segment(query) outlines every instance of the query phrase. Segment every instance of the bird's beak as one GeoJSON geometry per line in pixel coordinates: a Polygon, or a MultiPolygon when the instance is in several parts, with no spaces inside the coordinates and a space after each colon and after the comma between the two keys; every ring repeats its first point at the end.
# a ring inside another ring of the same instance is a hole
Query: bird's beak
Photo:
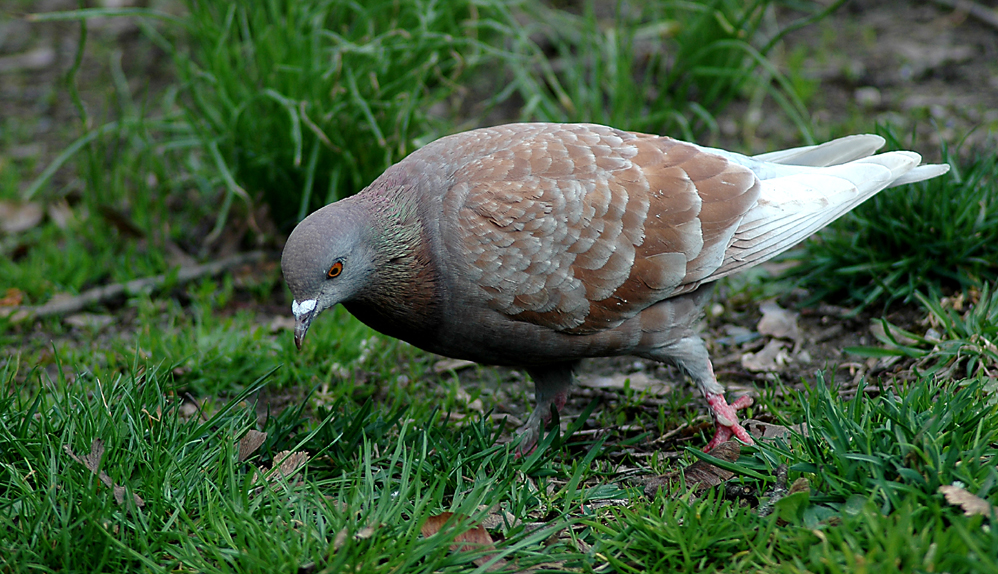
{"type": "Polygon", "coordinates": [[[292,305],[292,310],[295,317],[295,321],[294,338],[296,346],[300,351],[302,342],[315,315],[316,304],[316,300],[307,300],[300,303],[294,301],[292,305]]]}

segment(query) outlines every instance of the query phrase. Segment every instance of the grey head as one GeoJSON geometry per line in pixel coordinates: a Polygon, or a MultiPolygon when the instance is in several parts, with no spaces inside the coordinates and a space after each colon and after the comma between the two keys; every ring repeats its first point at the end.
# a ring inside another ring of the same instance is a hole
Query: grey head
{"type": "Polygon", "coordinates": [[[292,311],[295,317],[295,344],[299,349],[313,319],[324,310],[354,298],[365,289],[374,273],[375,267],[373,248],[369,243],[370,215],[364,204],[350,198],[326,206],[309,215],[294,229],[285,246],[282,256],[282,271],[293,296],[292,311]]]}

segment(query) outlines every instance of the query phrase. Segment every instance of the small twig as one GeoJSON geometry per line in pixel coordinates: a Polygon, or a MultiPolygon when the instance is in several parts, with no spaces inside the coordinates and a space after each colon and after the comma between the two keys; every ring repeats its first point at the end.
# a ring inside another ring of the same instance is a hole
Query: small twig
{"type": "Polygon", "coordinates": [[[970,0],[932,0],[937,4],[951,8],[959,11],[964,12],[982,22],[998,29],[998,11],[979,4],[970,0]]]}
{"type": "Polygon", "coordinates": [[[40,306],[27,306],[13,307],[3,312],[14,317],[15,321],[55,315],[62,315],[81,311],[91,305],[114,299],[123,295],[138,293],[148,289],[157,289],[165,285],[168,281],[183,284],[202,277],[219,275],[226,270],[263,259],[267,254],[262,251],[253,251],[206,264],[188,267],[181,267],[176,274],[166,274],[134,280],[124,283],[118,283],[88,290],[74,297],[52,301],[40,306]]]}

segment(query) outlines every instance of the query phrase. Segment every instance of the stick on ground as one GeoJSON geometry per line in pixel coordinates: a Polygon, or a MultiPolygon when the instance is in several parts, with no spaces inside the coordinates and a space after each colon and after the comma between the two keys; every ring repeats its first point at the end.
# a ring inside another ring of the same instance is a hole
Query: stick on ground
{"type": "Polygon", "coordinates": [[[218,275],[226,270],[263,259],[267,255],[262,250],[237,255],[206,264],[180,268],[174,279],[170,273],[108,285],[88,290],[74,297],[55,300],[39,306],[22,306],[3,311],[12,316],[14,321],[21,321],[33,318],[74,313],[81,311],[91,305],[108,301],[124,295],[138,293],[148,289],[159,289],[172,279],[177,284],[183,284],[199,278],[218,275]]]}

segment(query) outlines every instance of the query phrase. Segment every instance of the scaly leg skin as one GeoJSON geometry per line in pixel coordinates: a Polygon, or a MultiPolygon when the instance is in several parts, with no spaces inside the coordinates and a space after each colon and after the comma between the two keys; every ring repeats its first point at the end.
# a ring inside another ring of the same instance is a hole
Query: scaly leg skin
{"type": "Polygon", "coordinates": [[[705,397],[716,426],[716,434],[702,451],[707,453],[720,444],[727,441],[733,436],[747,444],[754,444],[753,439],[745,429],[739,424],[736,411],[750,406],[753,402],[752,398],[746,395],[739,398],[729,405],[722,394],[707,393],[705,397]]]}
{"type": "Polygon", "coordinates": [[[703,450],[707,452],[734,436],[747,444],[754,444],[753,440],[746,430],[739,424],[736,410],[749,406],[753,402],[750,396],[741,397],[729,406],[724,397],[725,388],[717,380],[704,341],[696,334],[690,333],[668,344],[643,352],[642,356],[664,362],[672,362],[689,375],[706,400],[717,430],[713,438],[703,450]]]}
{"type": "Polygon", "coordinates": [[[552,413],[552,406],[558,413],[564,408],[573,378],[573,363],[561,363],[547,366],[527,369],[528,373],[534,381],[536,405],[527,422],[517,430],[517,434],[521,435],[522,439],[517,450],[517,457],[526,455],[531,453],[542,436],[544,427],[551,419],[552,413]]]}

